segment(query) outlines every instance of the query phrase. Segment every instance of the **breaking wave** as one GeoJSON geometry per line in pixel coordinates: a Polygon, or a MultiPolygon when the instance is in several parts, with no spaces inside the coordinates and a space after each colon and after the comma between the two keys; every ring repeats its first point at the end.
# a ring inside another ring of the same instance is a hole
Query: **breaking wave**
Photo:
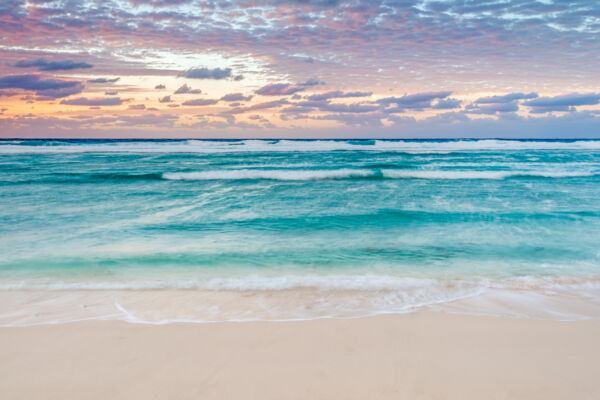
{"type": "Polygon", "coordinates": [[[485,151],[550,150],[600,150],[600,141],[592,140],[559,141],[543,140],[494,140],[486,139],[484,140],[234,140],[230,141],[212,140],[189,140],[155,141],[148,140],[132,141],[104,141],[100,140],[58,141],[0,141],[0,154],[45,154],[68,153],[225,153],[258,152],[311,152],[356,151],[424,153],[435,153],[485,151]]]}

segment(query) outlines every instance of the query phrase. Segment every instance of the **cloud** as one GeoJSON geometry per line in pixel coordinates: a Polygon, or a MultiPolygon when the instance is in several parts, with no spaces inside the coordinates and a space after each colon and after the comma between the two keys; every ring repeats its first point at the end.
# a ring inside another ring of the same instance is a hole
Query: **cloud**
{"type": "Polygon", "coordinates": [[[380,113],[364,114],[359,115],[350,113],[341,113],[339,114],[330,114],[323,116],[310,117],[310,119],[319,120],[330,120],[335,121],[351,126],[369,127],[374,128],[372,127],[378,128],[382,127],[381,119],[385,116],[380,113]]]}
{"type": "Polygon", "coordinates": [[[534,92],[527,93],[517,92],[509,93],[505,95],[497,95],[480,98],[465,108],[465,112],[472,114],[477,114],[494,115],[506,113],[514,113],[518,111],[521,100],[534,99],[538,98],[538,93],[534,92]]]}
{"type": "Polygon", "coordinates": [[[118,77],[116,78],[111,78],[113,79],[105,78],[99,78],[93,79],[86,81],[89,83],[114,83],[120,80],[120,78],[118,77]]]}
{"type": "Polygon", "coordinates": [[[144,104],[133,104],[135,105],[130,105],[129,104],[128,109],[133,110],[144,110],[146,108],[144,104]]]}
{"type": "MultiPolygon", "coordinates": [[[[399,0],[340,1],[336,0],[261,0],[257,2],[205,2],[189,1],[187,6],[172,6],[188,0],[132,0],[141,6],[134,9],[127,2],[110,2],[111,6],[88,6],[69,0],[34,0],[28,1],[6,0],[0,7],[0,37],[4,38],[0,67],[20,73],[34,72],[34,64],[24,70],[12,66],[19,60],[45,57],[49,60],[84,60],[103,69],[88,78],[139,77],[138,85],[128,85],[119,91],[135,98],[134,103],[151,104],[144,86],[151,88],[192,66],[206,66],[202,78],[212,77],[213,66],[232,67],[230,75],[217,83],[235,84],[236,74],[244,72],[249,89],[226,89],[220,95],[238,91],[249,98],[257,80],[269,78],[268,82],[290,82],[283,88],[258,89],[275,97],[254,96],[253,101],[269,101],[284,96],[295,103],[284,109],[300,112],[336,113],[335,118],[349,120],[344,114],[353,114],[357,118],[379,115],[385,123],[410,114],[421,120],[418,110],[435,110],[458,110],[466,105],[450,97],[416,99],[396,91],[400,87],[408,93],[452,89],[464,91],[464,95],[478,91],[490,92],[460,113],[444,113],[444,118],[476,114],[493,116],[490,120],[510,118],[518,108],[535,113],[546,113],[553,110],[571,111],[600,106],[523,103],[538,98],[536,91],[567,93],[587,82],[589,91],[599,91],[594,85],[600,60],[597,56],[600,8],[599,2],[515,0],[475,2],[436,0],[407,1],[399,0]],[[377,87],[377,97],[343,98],[346,90],[367,91],[377,87]],[[198,53],[199,46],[224,57],[221,64],[207,64],[203,51],[198,53]],[[303,100],[324,102],[311,107],[294,104],[303,100]],[[118,43],[129,43],[128,49],[144,49],[138,54],[130,54],[118,43]],[[350,106],[331,103],[337,98],[345,103],[358,102],[350,106]],[[379,111],[365,111],[378,105],[379,111]],[[329,86],[318,86],[325,80],[329,86]],[[78,56],[66,51],[79,51],[78,56]]],[[[24,110],[26,101],[43,98],[63,97],[83,91],[84,77],[74,86],[27,93],[22,89],[5,89],[4,93],[18,93],[22,99],[12,98],[24,110]]],[[[176,84],[156,86],[160,96],[169,95],[179,104],[185,99],[201,96],[172,94],[185,81],[198,86],[197,80],[179,78],[176,84]]],[[[219,104],[244,112],[247,99],[227,100],[227,94],[219,104]]],[[[311,129],[329,129],[330,123],[310,124],[311,129]]],[[[106,85],[96,96],[111,88],[108,81],[106,85]]],[[[306,131],[297,131],[300,136],[314,134],[306,131]]],[[[77,73],[92,72],[88,70],[72,70],[77,73]]],[[[292,129],[292,122],[281,128],[292,129]]]]}
{"type": "Polygon", "coordinates": [[[260,95],[267,96],[274,96],[289,95],[304,90],[304,87],[294,86],[288,83],[278,83],[274,84],[272,83],[264,86],[255,91],[255,93],[260,95]]]}
{"type": "Polygon", "coordinates": [[[118,91],[114,90],[112,91],[105,91],[105,93],[104,94],[108,96],[114,96],[118,94],[118,91]]]}
{"type": "Polygon", "coordinates": [[[278,5],[286,5],[291,4],[297,6],[305,6],[310,5],[319,8],[326,8],[335,7],[339,5],[343,0],[270,0],[271,3],[278,5]]]}
{"type": "Polygon", "coordinates": [[[84,69],[94,67],[90,64],[85,62],[77,62],[72,60],[54,61],[48,60],[44,58],[40,58],[32,60],[21,60],[16,62],[14,66],[18,68],[36,68],[40,71],[54,71],[63,70],[84,69]]]}
{"type": "Polygon", "coordinates": [[[178,117],[174,115],[164,114],[145,114],[141,115],[122,115],[116,117],[116,125],[123,126],[146,126],[153,127],[157,126],[166,127],[172,127],[177,119],[178,117]]]}
{"type": "Polygon", "coordinates": [[[175,94],[200,94],[202,91],[199,89],[193,89],[189,86],[187,84],[183,84],[182,86],[177,89],[174,93],[175,94]]]}
{"type": "Polygon", "coordinates": [[[219,68],[210,69],[208,68],[205,67],[201,68],[191,69],[182,73],[182,76],[193,79],[213,79],[218,80],[227,78],[231,77],[232,73],[231,68],[227,68],[223,69],[219,68]]]}
{"type": "Polygon", "coordinates": [[[417,93],[413,94],[405,95],[401,97],[388,97],[381,99],[377,100],[378,103],[383,104],[388,104],[409,105],[421,103],[425,102],[429,102],[436,99],[443,99],[451,95],[453,92],[427,92],[425,93],[417,93]]]}
{"type": "Polygon", "coordinates": [[[261,110],[280,107],[280,106],[290,104],[286,99],[281,99],[273,101],[258,103],[251,106],[245,107],[239,107],[233,108],[225,111],[221,114],[239,114],[251,111],[261,110]]]}
{"type": "Polygon", "coordinates": [[[324,93],[311,95],[306,98],[309,100],[325,100],[337,98],[342,98],[363,97],[368,97],[372,95],[372,92],[351,92],[333,91],[324,93]]]}
{"type": "Polygon", "coordinates": [[[254,97],[251,95],[245,96],[241,93],[233,93],[225,95],[220,99],[223,101],[231,102],[238,101],[249,101],[254,97]]]}
{"type": "Polygon", "coordinates": [[[319,110],[328,112],[347,113],[363,113],[372,112],[381,108],[376,105],[368,105],[357,103],[353,104],[329,104],[319,107],[319,110]]]}
{"type": "Polygon", "coordinates": [[[155,88],[156,89],[161,90],[166,88],[167,87],[163,84],[158,84],[160,85],[156,85],[155,88]]]}
{"type": "Polygon", "coordinates": [[[296,106],[307,108],[316,108],[324,112],[349,113],[363,113],[370,112],[378,110],[382,108],[380,105],[355,103],[347,105],[348,104],[342,104],[330,103],[329,100],[311,100],[307,101],[300,102],[296,103],[292,103],[296,106]]]}
{"type": "Polygon", "coordinates": [[[0,90],[0,96],[4,96],[8,97],[15,96],[21,94],[17,91],[4,91],[0,90]]]}
{"type": "Polygon", "coordinates": [[[196,99],[194,100],[189,100],[184,102],[183,105],[186,106],[204,106],[217,104],[218,100],[212,99],[196,99]]]}
{"type": "Polygon", "coordinates": [[[447,109],[451,109],[460,108],[462,102],[457,99],[449,98],[445,99],[442,99],[437,101],[431,108],[440,110],[447,109]]]}
{"type": "Polygon", "coordinates": [[[82,92],[84,88],[83,84],[78,82],[75,85],[68,87],[53,89],[48,89],[39,91],[35,91],[37,95],[36,100],[52,100],[65,97],[72,95],[77,94],[82,92]]]}
{"type": "Polygon", "coordinates": [[[591,93],[585,94],[573,93],[571,94],[561,95],[553,97],[541,97],[522,103],[531,108],[531,113],[544,113],[554,111],[563,111],[568,112],[575,111],[575,106],[590,105],[595,105],[600,103],[600,93],[591,93]]]}
{"type": "Polygon", "coordinates": [[[439,92],[432,92],[418,93],[410,95],[405,95],[401,97],[389,97],[377,100],[377,103],[387,105],[394,104],[400,108],[415,109],[422,109],[431,106],[431,101],[438,99],[443,99],[449,96],[453,92],[449,91],[441,91],[439,92]]]}
{"type": "Polygon", "coordinates": [[[79,97],[81,98],[69,99],[61,100],[60,104],[68,105],[87,106],[117,106],[122,104],[123,100],[119,97],[101,98],[93,98],[79,97]]]}
{"type": "Polygon", "coordinates": [[[83,90],[83,84],[77,81],[62,80],[54,79],[44,79],[38,75],[29,74],[27,75],[13,75],[0,77],[0,89],[19,89],[33,91],[38,95],[41,100],[60,98],[79,93],[83,90]]]}
{"type": "Polygon", "coordinates": [[[506,103],[518,100],[530,99],[537,98],[538,94],[534,92],[529,93],[512,93],[505,95],[499,95],[481,98],[477,99],[474,103],[483,104],[502,103],[506,103]]]}
{"type": "Polygon", "coordinates": [[[492,138],[560,138],[564,139],[575,138],[597,138],[600,131],[600,118],[586,112],[573,112],[560,117],[551,115],[543,117],[521,117],[510,114],[512,118],[493,118],[489,117],[473,119],[461,118],[450,123],[446,118],[431,118],[419,121],[403,123],[397,126],[396,130],[400,127],[404,134],[410,137],[479,138],[483,137],[492,138]]]}
{"type": "Polygon", "coordinates": [[[298,114],[306,114],[310,113],[314,108],[313,107],[309,107],[301,106],[294,105],[294,106],[287,107],[281,110],[281,113],[298,114]]]}
{"type": "Polygon", "coordinates": [[[159,98],[159,103],[170,103],[172,100],[170,95],[166,95],[168,96],[165,96],[161,98],[159,98]]]}
{"type": "Polygon", "coordinates": [[[158,7],[163,7],[179,5],[188,3],[192,2],[189,0],[130,0],[131,3],[137,6],[142,5],[150,5],[158,7]]]}
{"type": "Polygon", "coordinates": [[[325,85],[325,82],[321,81],[318,80],[314,78],[310,78],[304,82],[296,84],[298,85],[296,86],[310,86],[325,85]]]}
{"type": "Polygon", "coordinates": [[[515,100],[510,102],[505,102],[477,104],[468,105],[465,109],[466,112],[472,114],[484,114],[491,115],[501,113],[517,112],[519,109],[519,105],[515,100]]]}

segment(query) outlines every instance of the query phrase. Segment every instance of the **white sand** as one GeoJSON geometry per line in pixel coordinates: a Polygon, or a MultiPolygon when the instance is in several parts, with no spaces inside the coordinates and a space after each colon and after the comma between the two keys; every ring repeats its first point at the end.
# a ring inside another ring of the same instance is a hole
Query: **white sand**
{"type": "Polygon", "coordinates": [[[95,321],[27,327],[0,328],[0,399],[350,399],[600,399],[600,321],[559,322],[522,319],[463,316],[426,311],[412,314],[341,320],[329,319],[298,322],[266,322],[148,325],[111,321],[95,321]]]}

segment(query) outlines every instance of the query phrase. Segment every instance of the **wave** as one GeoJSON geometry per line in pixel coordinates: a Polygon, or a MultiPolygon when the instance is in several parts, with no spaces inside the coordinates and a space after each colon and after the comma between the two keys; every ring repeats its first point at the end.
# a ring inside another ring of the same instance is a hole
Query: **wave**
{"type": "Polygon", "coordinates": [[[438,153],[484,151],[552,150],[600,150],[600,140],[552,141],[534,140],[530,141],[512,140],[477,140],[368,140],[246,140],[230,141],[208,140],[152,141],[76,141],[72,142],[58,141],[46,141],[0,142],[0,154],[50,154],[73,153],[229,153],[252,152],[320,152],[343,151],[399,152],[414,153],[438,153]]]}
{"type": "Polygon", "coordinates": [[[543,171],[463,171],[441,170],[385,170],[349,169],[345,168],[333,170],[288,170],[284,169],[274,170],[256,170],[252,169],[234,170],[222,170],[195,172],[163,173],[162,178],[168,180],[249,180],[266,179],[271,180],[294,181],[336,179],[363,179],[367,178],[374,179],[425,179],[448,180],[504,179],[513,177],[554,178],[586,177],[599,175],[595,172],[543,171]]]}
{"type": "Polygon", "coordinates": [[[438,292],[476,291],[492,289],[533,290],[548,289],[600,289],[600,276],[556,276],[552,277],[530,276],[509,277],[492,279],[484,276],[468,278],[427,277],[402,276],[383,273],[327,274],[305,273],[303,274],[282,274],[278,276],[255,274],[233,277],[216,277],[198,280],[184,278],[180,280],[173,279],[177,275],[170,275],[171,279],[151,280],[105,281],[86,280],[70,282],[45,278],[41,282],[35,279],[15,281],[5,280],[0,283],[0,290],[178,290],[235,291],[283,291],[301,289],[309,289],[329,291],[364,291],[368,292],[397,291],[401,293],[416,290],[420,292],[431,290],[438,292]]]}
{"type": "Polygon", "coordinates": [[[67,173],[50,174],[35,179],[23,180],[0,179],[0,184],[30,184],[51,183],[60,184],[109,181],[122,182],[145,181],[217,181],[254,180],[301,181],[369,179],[373,180],[386,179],[416,179],[439,180],[494,180],[526,178],[530,179],[591,177],[600,176],[600,172],[592,171],[489,171],[467,170],[446,170],[384,169],[375,168],[363,169],[344,168],[338,169],[290,169],[228,169],[186,172],[144,173],[140,174],[122,173],[67,173]]]}
{"type": "Polygon", "coordinates": [[[57,284],[50,286],[11,287],[0,285],[3,297],[13,303],[25,304],[17,310],[5,308],[0,315],[0,326],[28,326],[90,320],[121,320],[133,323],[153,324],[258,321],[278,321],[309,320],[325,318],[352,318],[386,314],[408,313],[432,306],[433,310],[478,315],[564,320],[598,319],[600,314],[599,304],[598,279],[543,279],[526,277],[517,281],[480,279],[462,280],[442,278],[435,279],[371,274],[317,276],[253,276],[233,278],[218,278],[199,283],[182,282],[169,286],[149,282],[57,284]]]}
{"type": "Polygon", "coordinates": [[[586,177],[599,175],[598,173],[590,172],[561,172],[539,171],[463,171],[441,170],[403,171],[393,170],[383,171],[383,176],[387,178],[424,179],[451,180],[503,179],[514,177],[562,178],[577,177],[586,177]]]}
{"type": "Polygon", "coordinates": [[[284,274],[277,276],[254,274],[236,277],[217,277],[200,280],[141,280],[119,281],[91,281],[69,282],[45,279],[42,284],[34,281],[4,282],[0,283],[0,290],[35,289],[60,290],[146,290],[173,289],[190,289],[216,291],[280,291],[298,289],[311,289],[341,291],[404,291],[418,289],[445,289],[451,291],[458,289],[522,289],[595,288],[600,288],[600,276],[572,277],[559,276],[553,277],[526,276],[492,279],[483,277],[467,279],[452,279],[445,277],[433,278],[392,275],[383,273],[328,274],[306,273],[304,274],[284,274]]]}
{"type": "Polygon", "coordinates": [[[376,177],[378,173],[371,170],[345,169],[327,170],[288,170],[284,169],[274,170],[257,170],[241,169],[239,170],[223,170],[196,172],[163,173],[162,178],[169,180],[252,180],[261,179],[278,180],[295,181],[312,180],[335,179],[376,177]]]}
{"type": "MultiPolygon", "coordinates": [[[[412,288],[423,288],[437,286],[451,287],[452,285],[433,279],[426,279],[388,275],[366,274],[346,275],[314,274],[298,275],[262,276],[257,275],[233,278],[215,278],[196,281],[192,280],[170,281],[165,280],[155,281],[150,280],[102,282],[64,282],[58,281],[41,283],[27,282],[6,282],[0,283],[0,290],[33,289],[62,290],[145,290],[168,289],[191,289],[217,291],[276,291],[307,288],[330,290],[364,290],[369,291],[392,290],[406,290],[412,288]]],[[[457,282],[455,286],[464,286],[464,283],[457,282]]]]}

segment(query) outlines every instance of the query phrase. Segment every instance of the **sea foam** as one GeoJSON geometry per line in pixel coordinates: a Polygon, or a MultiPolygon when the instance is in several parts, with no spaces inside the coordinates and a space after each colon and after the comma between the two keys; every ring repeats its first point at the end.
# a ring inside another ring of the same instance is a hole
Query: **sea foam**
{"type": "Polygon", "coordinates": [[[163,173],[162,178],[168,180],[198,181],[207,180],[266,180],[299,181],[337,179],[374,178],[401,179],[435,179],[440,180],[503,179],[514,177],[566,178],[573,177],[585,177],[599,175],[595,172],[549,171],[501,171],[455,170],[402,170],[354,169],[344,168],[342,169],[321,170],[279,169],[264,170],[258,169],[216,170],[208,171],[163,173]]]}
{"type": "Polygon", "coordinates": [[[587,150],[600,150],[600,141],[587,140],[567,141],[532,141],[483,139],[481,140],[429,140],[425,141],[405,140],[348,141],[340,140],[249,140],[227,141],[202,140],[150,141],[64,141],[34,142],[24,141],[17,143],[13,141],[0,142],[0,154],[49,154],[72,153],[211,153],[276,152],[320,152],[343,151],[397,152],[416,153],[438,153],[484,151],[587,150]]]}
{"type": "Polygon", "coordinates": [[[237,170],[222,170],[195,172],[165,173],[162,175],[164,179],[171,180],[248,180],[259,179],[282,180],[308,180],[331,179],[358,177],[366,177],[374,175],[374,171],[353,169],[319,170],[299,170],[283,169],[275,170],[239,169],[237,170]]]}

